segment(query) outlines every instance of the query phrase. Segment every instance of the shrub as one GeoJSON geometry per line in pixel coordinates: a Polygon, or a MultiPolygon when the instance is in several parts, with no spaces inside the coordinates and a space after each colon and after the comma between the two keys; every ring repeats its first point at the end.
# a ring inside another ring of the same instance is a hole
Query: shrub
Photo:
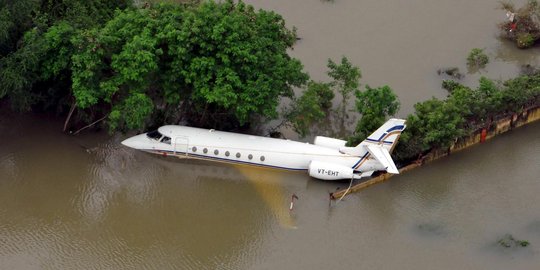
{"type": "Polygon", "coordinates": [[[474,68],[484,68],[485,66],[489,61],[489,57],[484,53],[483,49],[475,48],[473,48],[469,54],[467,58],[467,63],[469,67],[474,68]]]}
{"type": "Polygon", "coordinates": [[[515,14],[514,21],[510,21],[507,19],[498,25],[502,36],[510,40],[514,41],[519,48],[527,48],[533,46],[536,40],[540,39],[540,6],[537,0],[529,0],[525,5],[517,9],[513,5],[512,3],[504,1],[500,3],[500,8],[507,11],[515,14]]]}
{"type": "Polygon", "coordinates": [[[446,89],[449,92],[451,92],[458,87],[462,86],[459,83],[452,80],[443,80],[442,84],[442,88],[446,89]]]}
{"type": "Polygon", "coordinates": [[[534,36],[532,34],[526,33],[519,33],[516,40],[517,44],[518,47],[524,49],[522,48],[527,48],[532,46],[534,44],[535,40],[534,36]]]}

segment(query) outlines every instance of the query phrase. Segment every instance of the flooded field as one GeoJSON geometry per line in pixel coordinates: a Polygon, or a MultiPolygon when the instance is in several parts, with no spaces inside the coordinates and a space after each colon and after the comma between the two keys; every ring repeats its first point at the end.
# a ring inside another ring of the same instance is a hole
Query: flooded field
{"type": "MultiPolygon", "coordinates": [[[[536,269],[540,263],[540,180],[540,123],[532,124],[350,196],[339,202],[330,203],[328,193],[348,184],[319,181],[304,174],[158,157],[128,149],[119,144],[126,136],[92,132],[73,137],[61,133],[62,119],[44,116],[3,114],[0,118],[0,269],[536,269]],[[504,248],[496,242],[506,234],[531,243],[528,247],[504,248]],[[292,193],[300,197],[291,213],[288,208],[292,193]]],[[[290,53],[305,64],[306,69],[314,79],[325,80],[327,58],[337,59],[344,54],[363,71],[362,83],[374,86],[388,84],[396,91],[402,103],[401,116],[410,113],[414,103],[433,96],[445,97],[436,69],[455,65],[466,74],[465,82],[473,87],[481,75],[503,79],[516,75],[522,64],[539,64],[539,48],[523,51],[497,38],[496,23],[505,18],[496,1],[370,1],[337,0],[331,1],[271,1],[248,1],[257,7],[275,10],[284,16],[290,26],[296,26],[301,39],[290,53]],[[467,74],[465,58],[473,47],[485,48],[492,61],[482,73],[467,74]]]]}

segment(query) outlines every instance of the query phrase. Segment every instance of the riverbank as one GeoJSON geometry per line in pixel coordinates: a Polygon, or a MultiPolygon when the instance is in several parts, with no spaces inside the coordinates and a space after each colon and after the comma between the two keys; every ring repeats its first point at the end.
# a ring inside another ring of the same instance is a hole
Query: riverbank
{"type": "MultiPolygon", "coordinates": [[[[478,129],[468,136],[457,140],[452,146],[447,149],[436,149],[431,151],[417,160],[400,168],[399,170],[401,174],[462,150],[477,144],[482,143],[498,135],[505,133],[514,129],[534,122],[540,119],[540,106],[533,106],[535,107],[528,108],[517,114],[510,115],[493,122],[488,127],[478,129]]],[[[330,198],[338,199],[355,192],[358,192],[368,187],[385,181],[394,176],[394,174],[384,173],[375,177],[354,185],[347,189],[340,190],[332,193],[330,198]]]]}

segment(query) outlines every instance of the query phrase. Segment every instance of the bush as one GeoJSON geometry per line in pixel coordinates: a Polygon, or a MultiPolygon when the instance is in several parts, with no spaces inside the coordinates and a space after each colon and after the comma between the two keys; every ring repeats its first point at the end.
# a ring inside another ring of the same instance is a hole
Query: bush
{"type": "Polygon", "coordinates": [[[426,152],[435,149],[446,149],[460,138],[469,134],[480,127],[489,125],[489,123],[499,117],[519,112],[528,107],[540,105],[540,73],[527,74],[502,82],[493,81],[483,77],[479,80],[479,85],[475,90],[451,81],[445,81],[445,86],[452,89],[447,99],[443,100],[433,99],[417,103],[413,114],[409,115],[407,119],[407,128],[403,133],[397,147],[392,155],[398,164],[404,164],[420,157],[426,152]]]}
{"type": "Polygon", "coordinates": [[[467,65],[471,68],[475,68],[479,69],[480,68],[484,68],[485,66],[489,61],[489,57],[484,53],[483,49],[475,48],[473,48],[469,54],[467,58],[467,65]]]}
{"type": "Polygon", "coordinates": [[[459,83],[452,80],[443,80],[442,84],[442,88],[446,89],[449,92],[451,92],[458,87],[462,86],[459,83]]]}
{"type": "Polygon", "coordinates": [[[527,48],[533,46],[536,41],[540,38],[540,6],[537,0],[529,0],[525,5],[517,9],[509,2],[501,2],[501,9],[514,13],[515,17],[514,21],[510,21],[507,19],[498,25],[502,36],[515,42],[519,48],[527,48]]]}
{"type": "Polygon", "coordinates": [[[516,40],[517,44],[518,47],[524,49],[522,48],[527,48],[532,46],[534,44],[535,40],[534,36],[532,34],[528,33],[519,33],[516,40]]]}

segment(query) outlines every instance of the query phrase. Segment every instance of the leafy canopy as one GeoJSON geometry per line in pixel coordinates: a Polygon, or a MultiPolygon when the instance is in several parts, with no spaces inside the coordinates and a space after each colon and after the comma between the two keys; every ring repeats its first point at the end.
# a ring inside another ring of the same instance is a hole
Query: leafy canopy
{"type": "Polygon", "coordinates": [[[103,103],[111,104],[114,116],[109,119],[114,127],[142,128],[155,108],[177,108],[181,105],[189,111],[190,120],[198,125],[219,127],[219,121],[225,116],[231,116],[240,124],[246,123],[250,116],[257,114],[272,118],[277,116],[276,108],[282,96],[293,96],[292,87],[302,85],[307,79],[300,62],[288,56],[287,50],[296,40],[295,32],[287,29],[281,16],[267,11],[254,11],[253,7],[240,2],[227,1],[220,3],[211,1],[192,8],[184,8],[178,5],[159,5],[146,9],[137,9],[118,11],[113,19],[102,28],[84,32],[80,43],[75,44],[84,48],[73,56],[73,92],[79,108],[88,108],[103,103]],[[136,112],[127,109],[134,104],[142,111],[136,112]]]}
{"type": "Polygon", "coordinates": [[[351,94],[358,90],[359,85],[359,80],[361,77],[361,73],[359,68],[355,66],[344,56],[343,56],[339,64],[328,58],[328,62],[327,66],[329,70],[327,73],[330,78],[332,78],[332,82],[330,84],[336,92],[340,93],[342,98],[341,109],[342,116],[341,114],[342,121],[344,121],[346,114],[346,110],[349,98],[351,94]]]}
{"type": "Polygon", "coordinates": [[[288,114],[285,117],[291,124],[293,128],[301,137],[305,137],[309,133],[310,127],[319,122],[327,116],[332,104],[332,100],[334,97],[334,93],[331,88],[329,83],[310,81],[307,86],[307,88],[299,98],[294,98],[292,102],[292,108],[288,114]]]}
{"type": "Polygon", "coordinates": [[[29,0],[7,1],[0,0],[0,98],[8,96],[13,107],[19,110],[28,110],[36,104],[57,104],[57,108],[64,104],[62,100],[69,100],[70,84],[70,70],[71,56],[76,50],[73,41],[82,30],[100,25],[111,18],[115,9],[128,7],[132,4],[130,0],[97,0],[93,1],[73,0],[61,0],[57,1],[47,0],[29,0]]]}
{"type": "Polygon", "coordinates": [[[395,115],[399,109],[400,105],[399,101],[393,91],[389,86],[384,86],[377,88],[371,88],[370,86],[366,86],[366,91],[356,91],[356,108],[361,117],[358,121],[354,135],[348,139],[348,145],[356,145],[366,138],[371,133],[381,126],[386,120],[388,116],[395,115]]]}

